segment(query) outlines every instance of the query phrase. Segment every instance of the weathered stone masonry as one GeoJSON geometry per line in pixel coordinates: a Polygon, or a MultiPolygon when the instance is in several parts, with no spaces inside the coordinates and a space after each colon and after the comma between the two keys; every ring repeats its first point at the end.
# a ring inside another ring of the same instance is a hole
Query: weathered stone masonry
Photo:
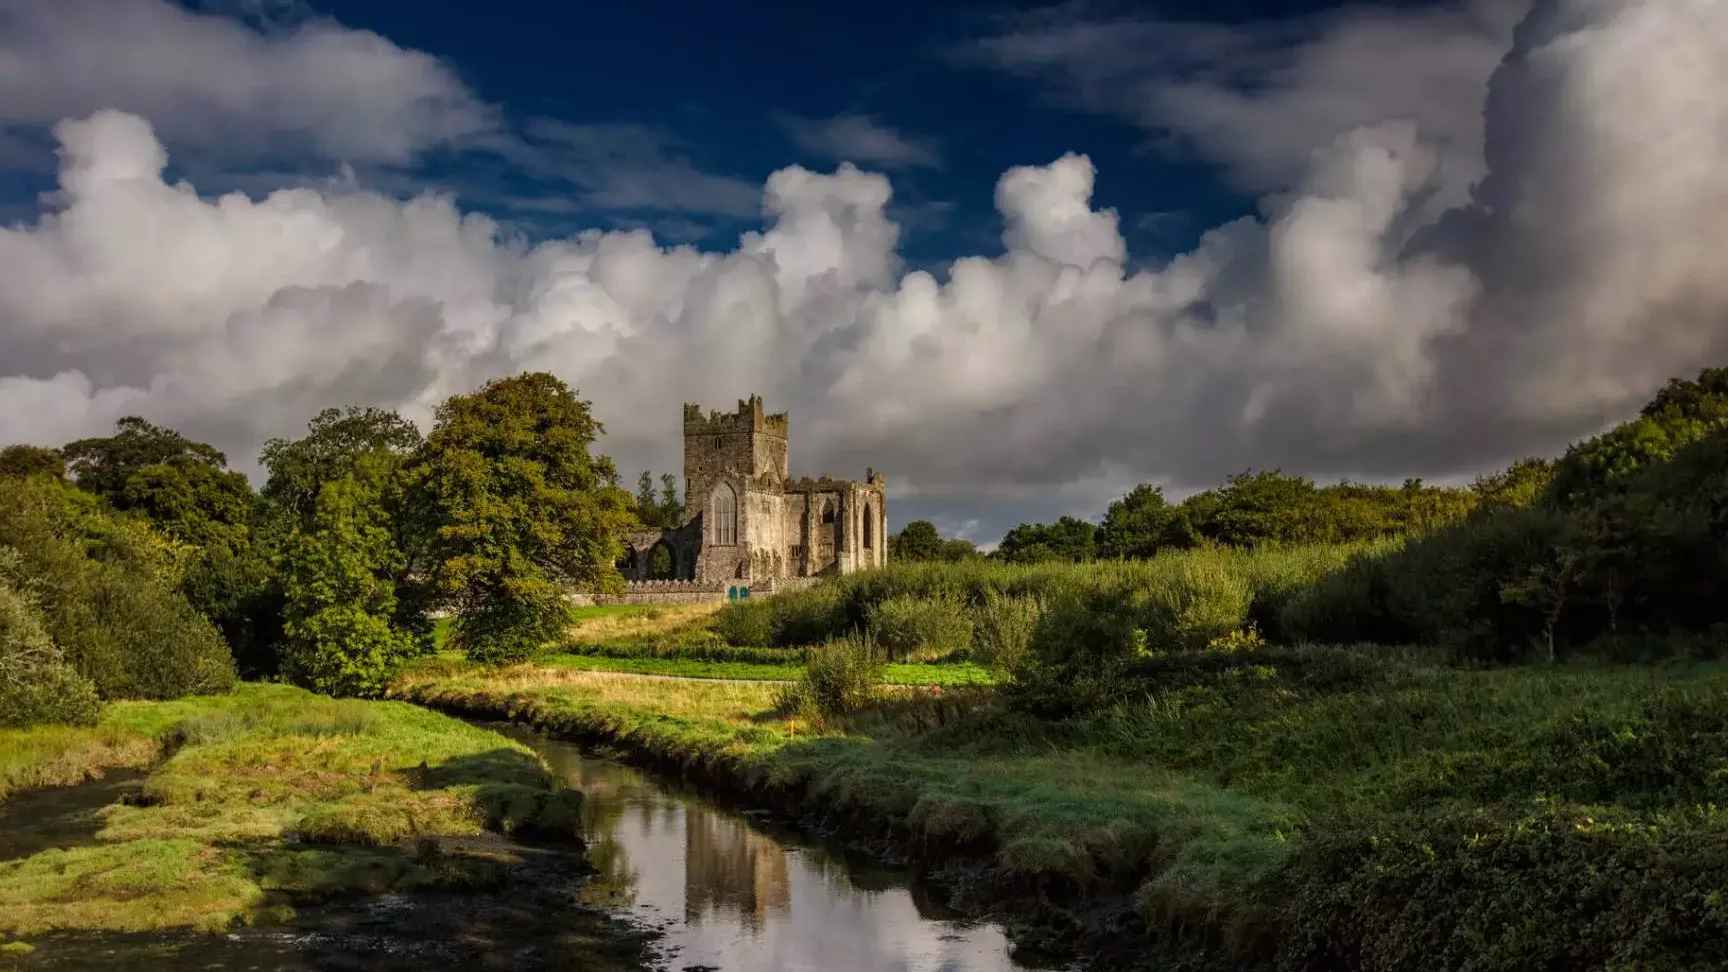
{"type": "Polygon", "coordinates": [[[789,472],[789,421],[787,413],[765,414],[761,396],[753,396],[730,415],[715,411],[704,416],[698,404],[685,404],[683,417],[686,520],[675,529],[628,536],[627,580],[649,581],[654,548],[665,547],[671,564],[670,579],[712,585],[724,597],[730,585],[757,587],[757,582],[838,575],[886,564],[885,479],[871,469],[862,483],[823,477],[792,479],[789,472]]]}

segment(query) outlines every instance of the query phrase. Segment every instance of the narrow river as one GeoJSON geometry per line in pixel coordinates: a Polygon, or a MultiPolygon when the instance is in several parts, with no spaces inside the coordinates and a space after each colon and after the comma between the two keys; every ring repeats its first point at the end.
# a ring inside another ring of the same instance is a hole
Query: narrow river
{"type": "Polygon", "coordinates": [[[963,922],[931,898],[911,874],[851,860],[833,849],[768,826],[750,814],[734,812],[616,762],[585,757],[577,748],[521,729],[490,726],[534,748],[585,797],[584,821],[590,843],[589,858],[601,871],[586,887],[583,899],[591,905],[624,914],[662,931],[665,968],[728,972],[1002,972],[1014,969],[1057,967],[1018,962],[1001,927],[963,922]]]}
{"type": "MultiPolygon", "coordinates": [[[[0,972],[84,972],[119,969],[135,972],[413,972],[424,970],[547,972],[644,972],[634,935],[617,928],[617,917],[655,933],[652,968],[676,972],[994,972],[1058,966],[1020,963],[999,926],[958,921],[906,871],[868,865],[749,814],[724,809],[678,785],[611,761],[585,757],[574,747],[514,726],[489,726],[541,752],[550,766],[585,794],[583,817],[591,870],[575,854],[493,840],[491,844],[526,862],[519,880],[499,892],[392,894],[301,906],[290,920],[208,934],[195,932],[129,933],[60,932],[28,937],[39,949],[27,958],[0,954],[0,972]]],[[[0,805],[0,861],[24,858],[49,848],[99,844],[103,808],[139,789],[143,773],[121,772],[85,785],[17,794],[0,805]]]]}

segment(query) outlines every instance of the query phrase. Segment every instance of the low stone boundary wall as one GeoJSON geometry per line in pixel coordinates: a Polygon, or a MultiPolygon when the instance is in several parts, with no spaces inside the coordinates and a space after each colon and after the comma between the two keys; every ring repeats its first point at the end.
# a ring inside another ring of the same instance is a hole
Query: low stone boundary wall
{"type": "MultiPolygon", "coordinates": [[[[778,578],[753,581],[712,582],[680,580],[636,581],[627,582],[622,596],[602,599],[598,603],[657,606],[706,603],[731,599],[734,591],[747,591],[748,598],[765,597],[791,590],[801,590],[818,582],[820,578],[778,578]]],[[[572,603],[584,605],[597,603],[594,598],[584,595],[572,595],[572,603]]]]}

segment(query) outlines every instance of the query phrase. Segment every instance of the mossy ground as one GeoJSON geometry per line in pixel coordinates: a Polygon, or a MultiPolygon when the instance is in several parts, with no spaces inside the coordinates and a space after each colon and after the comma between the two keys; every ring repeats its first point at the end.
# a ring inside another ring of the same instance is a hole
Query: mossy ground
{"type": "Polygon", "coordinates": [[[1728,666],[1698,663],[1655,668],[1585,664],[1473,671],[1378,657],[1341,683],[1316,686],[1252,656],[1095,716],[1056,722],[1011,713],[984,686],[937,694],[892,695],[859,716],[823,727],[776,717],[771,687],[642,679],[531,668],[402,681],[403,696],[452,711],[514,718],[569,737],[609,743],[641,759],[730,787],[925,861],[970,860],[988,877],[984,899],[1094,943],[1136,935],[1161,944],[1163,960],[1204,955],[1259,967],[1325,968],[1418,969],[1435,927],[1474,943],[1480,968],[1682,968],[1728,948],[1728,936],[1700,949],[1695,940],[1727,921],[1728,878],[1709,878],[1676,926],[1692,945],[1652,936],[1601,939],[1597,964],[1567,951],[1624,918],[1611,901],[1588,913],[1532,917],[1520,911],[1533,886],[1591,871],[1584,856],[1654,862],[1610,843],[1637,828],[1664,833],[1684,817],[1690,838],[1725,839],[1692,809],[1728,800],[1728,666]],[[1437,868],[1482,888],[1443,895],[1413,890],[1437,868]],[[1525,848],[1523,843],[1576,831],[1595,843],[1525,848]],[[1501,872],[1508,850],[1546,863],[1501,872]],[[1345,961],[1329,950],[1351,935],[1360,951],[1345,961]],[[1354,887],[1361,900],[1335,898],[1339,887],[1354,887]],[[1400,846],[1415,856],[1387,859],[1400,846]]]}
{"type": "Polygon", "coordinates": [[[488,886],[503,880],[505,868],[494,854],[462,852],[462,841],[501,832],[578,839],[578,794],[562,789],[533,752],[501,736],[406,703],[331,700],[286,686],[242,685],[229,695],[109,706],[100,725],[89,729],[41,728],[0,733],[7,789],[77,781],[112,765],[141,765],[166,754],[131,800],[101,808],[81,845],[47,850],[0,863],[0,933],[16,937],[57,930],[140,931],[224,928],[236,923],[283,918],[294,905],[352,893],[488,886]]]}

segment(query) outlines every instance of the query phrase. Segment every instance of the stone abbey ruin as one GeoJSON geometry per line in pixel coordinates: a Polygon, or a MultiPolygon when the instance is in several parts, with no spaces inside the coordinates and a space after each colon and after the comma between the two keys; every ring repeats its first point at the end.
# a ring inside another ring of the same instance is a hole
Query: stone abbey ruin
{"type": "Polygon", "coordinates": [[[684,521],[676,528],[629,535],[623,572],[629,583],[631,600],[701,600],[745,590],[762,593],[886,563],[885,480],[872,469],[862,482],[821,477],[792,479],[789,472],[789,414],[765,414],[761,396],[753,395],[731,414],[712,411],[705,417],[697,404],[685,403],[683,417],[685,500],[684,521]],[[651,576],[657,548],[667,552],[659,561],[670,564],[669,575],[651,576]]]}

